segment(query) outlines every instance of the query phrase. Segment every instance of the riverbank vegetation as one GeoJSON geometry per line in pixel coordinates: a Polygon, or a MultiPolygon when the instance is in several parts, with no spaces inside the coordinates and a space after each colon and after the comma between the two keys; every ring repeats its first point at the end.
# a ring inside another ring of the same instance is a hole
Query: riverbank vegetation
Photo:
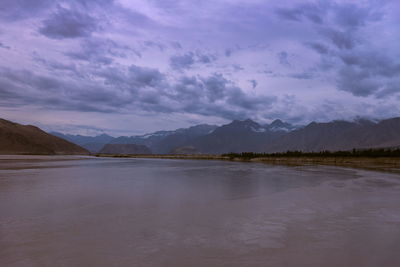
{"type": "Polygon", "coordinates": [[[339,157],[341,158],[346,157],[350,157],[355,158],[362,157],[373,158],[388,157],[392,158],[396,157],[400,157],[400,148],[392,149],[387,149],[384,148],[380,149],[355,149],[348,151],[333,151],[335,152],[327,151],[313,152],[291,151],[275,153],[256,153],[252,152],[232,153],[223,154],[222,157],[237,158],[247,159],[262,158],[269,158],[273,157],[280,158],[291,158],[308,157],[306,158],[314,157],[318,158],[325,157],[339,157]]]}

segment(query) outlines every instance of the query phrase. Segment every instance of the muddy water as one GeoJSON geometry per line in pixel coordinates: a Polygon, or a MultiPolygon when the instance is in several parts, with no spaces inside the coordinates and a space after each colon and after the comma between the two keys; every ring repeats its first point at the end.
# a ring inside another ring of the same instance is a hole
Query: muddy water
{"type": "Polygon", "coordinates": [[[183,160],[131,159],[59,157],[13,157],[1,156],[0,161],[0,266],[400,266],[400,175],[365,171],[335,167],[288,167],[249,163],[183,160]]]}

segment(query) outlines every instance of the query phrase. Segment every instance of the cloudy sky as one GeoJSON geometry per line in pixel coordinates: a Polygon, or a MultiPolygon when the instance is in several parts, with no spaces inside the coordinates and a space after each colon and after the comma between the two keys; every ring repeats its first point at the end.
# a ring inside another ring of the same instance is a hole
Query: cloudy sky
{"type": "Polygon", "coordinates": [[[47,130],[55,130],[69,133],[94,134],[103,132],[114,135],[133,135],[163,129],[173,129],[201,123],[221,124],[234,119],[250,118],[265,124],[276,118],[299,124],[337,119],[351,119],[358,116],[375,118],[400,117],[400,1],[372,0],[321,1],[273,0],[61,0],[1,0],[0,11],[0,117],[18,122],[38,125],[47,130]]]}

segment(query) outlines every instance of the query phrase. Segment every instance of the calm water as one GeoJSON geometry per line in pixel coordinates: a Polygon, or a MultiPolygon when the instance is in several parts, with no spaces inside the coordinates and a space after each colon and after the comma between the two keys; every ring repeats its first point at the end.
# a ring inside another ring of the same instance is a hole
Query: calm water
{"type": "Polygon", "coordinates": [[[0,266],[400,266],[400,176],[391,174],[332,167],[288,167],[259,164],[210,161],[139,159],[109,159],[91,158],[83,159],[55,157],[2,157],[0,159],[0,266]]]}

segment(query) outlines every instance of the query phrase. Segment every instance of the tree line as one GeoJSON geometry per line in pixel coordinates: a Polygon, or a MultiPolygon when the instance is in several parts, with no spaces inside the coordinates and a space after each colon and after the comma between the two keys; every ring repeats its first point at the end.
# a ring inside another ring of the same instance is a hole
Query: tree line
{"type": "Polygon", "coordinates": [[[290,151],[273,153],[256,153],[252,152],[232,153],[223,154],[222,156],[226,156],[232,158],[245,158],[249,159],[253,158],[272,157],[400,157],[400,148],[380,148],[378,149],[355,149],[347,151],[329,151],[327,150],[316,152],[290,151]]]}

